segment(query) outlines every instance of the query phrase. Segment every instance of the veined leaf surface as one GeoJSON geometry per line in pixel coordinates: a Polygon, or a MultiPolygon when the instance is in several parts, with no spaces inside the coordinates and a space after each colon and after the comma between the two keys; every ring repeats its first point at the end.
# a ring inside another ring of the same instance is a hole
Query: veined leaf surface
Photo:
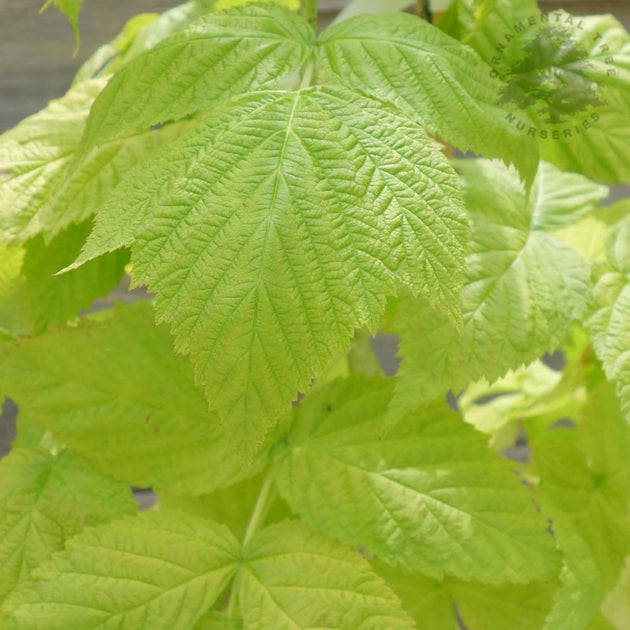
{"type": "Polygon", "coordinates": [[[293,630],[311,628],[328,628],[338,630],[375,630],[380,627],[395,630],[410,629],[414,627],[394,593],[358,553],[311,532],[299,522],[285,521],[259,531],[243,551],[244,560],[237,579],[233,596],[237,597],[245,628],[253,630],[293,630]]]}
{"type": "Polygon", "coordinates": [[[3,360],[0,364],[0,381],[5,393],[18,402],[21,414],[53,431],[57,438],[113,476],[138,486],[197,494],[235,483],[244,476],[255,474],[256,468],[244,469],[216,416],[207,412],[207,403],[201,391],[195,387],[189,360],[173,355],[171,338],[165,327],[155,328],[151,304],[140,303],[131,306],[117,307],[111,316],[101,322],[83,318],[77,327],[51,332],[36,338],[21,340],[4,345],[3,360]]]}
{"type": "Polygon", "coordinates": [[[440,578],[449,575],[491,583],[524,582],[552,574],[557,567],[552,538],[546,531],[546,521],[537,511],[529,492],[511,471],[507,462],[486,447],[484,437],[467,425],[443,403],[418,409],[385,434],[384,418],[393,387],[389,380],[358,377],[336,382],[313,393],[301,403],[285,448],[277,451],[276,478],[281,495],[311,528],[362,549],[390,564],[412,572],[440,578]]]}
{"type": "Polygon", "coordinates": [[[630,36],[620,22],[610,15],[574,16],[560,10],[542,14],[535,0],[498,0],[482,26],[474,20],[475,0],[456,0],[440,25],[448,32],[469,44],[505,83],[499,101],[509,112],[506,120],[538,141],[541,157],[563,169],[580,173],[598,180],[613,183],[630,181],[630,171],[627,159],[630,131],[627,121],[630,115],[630,36]]]}
{"type": "Polygon", "coordinates": [[[625,217],[611,228],[605,246],[607,261],[607,267],[597,282],[594,292],[594,309],[587,322],[587,328],[592,338],[595,351],[602,361],[607,377],[617,382],[617,389],[626,419],[630,422],[630,217],[625,217]]]}
{"type": "Polygon", "coordinates": [[[576,221],[607,195],[607,189],[577,175],[561,174],[552,166],[542,163],[528,198],[515,173],[498,162],[482,160],[463,160],[457,163],[463,172],[465,199],[472,219],[471,249],[462,297],[464,326],[463,336],[424,302],[404,297],[394,307],[394,329],[401,334],[400,352],[402,361],[396,395],[392,404],[393,416],[452,389],[458,391],[472,380],[484,377],[492,381],[511,369],[539,358],[544,352],[554,350],[568,333],[571,325],[585,313],[590,294],[589,268],[585,260],[569,247],[545,231],[576,221]]]}
{"type": "Polygon", "coordinates": [[[306,22],[288,9],[269,3],[207,14],[183,30],[158,43],[154,48],[125,65],[113,78],[95,103],[88,122],[83,145],[89,147],[138,131],[147,130],[153,125],[183,118],[212,107],[217,103],[247,91],[282,86],[286,80],[311,54],[315,35],[306,22]]]}
{"type": "Polygon", "coordinates": [[[64,450],[55,455],[44,448],[15,449],[0,464],[0,603],[18,583],[25,579],[33,568],[64,547],[64,542],[77,533],[86,525],[94,525],[135,512],[136,506],[128,486],[104,475],[93,468],[90,463],[64,450]]]}
{"type": "Polygon", "coordinates": [[[26,119],[0,137],[0,171],[8,172],[9,176],[0,178],[0,189],[3,199],[3,210],[0,216],[0,234],[4,241],[23,240],[40,232],[41,228],[38,210],[47,203],[48,199],[63,182],[83,132],[89,110],[96,96],[105,84],[103,78],[83,82],[70,90],[63,98],[51,101],[48,107],[26,119]]]}
{"type": "Polygon", "coordinates": [[[505,113],[497,104],[502,83],[491,76],[493,70],[473,51],[417,17],[402,12],[379,16],[360,15],[327,29],[320,37],[321,55],[320,81],[338,83],[394,103],[414,118],[419,118],[429,131],[465,150],[471,149],[489,157],[500,157],[508,163],[514,162],[527,182],[531,182],[536,170],[538,151],[535,140],[518,130],[506,120],[505,113]]]}
{"type": "Polygon", "coordinates": [[[163,628],[192,629],[205,610],[210,608],[231,579],[236,569],[239,552],[238,542],[226,527],[182,513],[163,513],[151,512],[119,520],[106,525],[89,529],[68,542],[65,549],[36,572],[28,584],[7,602],[4,609],[16,619],[18,627],[27,630],[66,630],[70,627],[135,629],[140,628],[163,628]]]}
{"type": "Polygon", "coordinates": [[[341,89],[311,88],[294,92],[264,92],[240,97],[209,113],[184,139],[138,171],[127,187],[123,184],[102,213],[78,263],[117,247],[131,244],[135,283],[146,283],[156,294],[157,317],[171,324],[178,350],[190,354],[198,381],[203,383],[207,397],[245,451],[252,451],[299,391],[303,391],[340,351],[347,349],[355,328],[375,326],[387,299],[402,283],[458,321],[458,292],[467,227],[451,167],[420,127],[386,105],[341,89]]]}

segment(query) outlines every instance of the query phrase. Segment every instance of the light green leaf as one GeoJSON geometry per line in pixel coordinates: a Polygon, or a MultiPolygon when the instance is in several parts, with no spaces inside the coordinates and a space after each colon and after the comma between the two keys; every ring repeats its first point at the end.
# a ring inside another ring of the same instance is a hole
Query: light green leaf
{"type": "Polygon", "coordinates": [[[217,103],[247,91],[283,86],[288,76],[308,58],[314,44],[314,35],[307,23],[289,10],[271,3],[263,6],[252,6],[204,15],[184,30],[169,37],[127,64],[113,77],[95,104],[88,121],[83,146],[88,148],[137,131],[146,131],[153,125],[183,118],[212,107],[217,103]]]}
{"type": "Polygon", "coordinates": [[[25,289],[25,281],[21,273],[24,255],[24,249],[20,246],[7,246],[0,243],[0,331],[11,336],[22,334],[28,334],[32,331],[31,320],[25,289]]]}
{"type": "Polygon", "coordinates": [[[630,170],[627,158],[627,147],[630,142],[630,129],[626,123],[630,114],[630,37],[622,25],[610,15],[574,16],[559,10],[544,15],[533,0],[498,0],[495,9],[480,29],[474,19],[475,0],[457,0],[444,23],[446,30],[472,46],[504,82],[500,103],[510,111],[506,120],[538,140],[541,157],[565,170],[582,173],[599,181],[615,183],[630,180],[630,170]]]}
{"type": "Polygon", "coordinates": [[[500,157],[508,163],[514,162],[526,181],[530,182],[534,175],[538,158],[536,142],[508,122],[504,111],[497,104],[502,83],[491,77],[491,69],[477,54],[419,18],[408,14],[393,14],[374,16],[361,15],[327,29],[320,38],[321,66],[318,71],[319,81],[337,83],[394,103],[413,118],[420,118],[429,131],[465,150],[471,149],[481,154],[500,157]]]}
{"type": "Polygon", "coordinates": [[[557,566],[551,538],[545,530],[546,524],[532,502],[528,491],[511,472],[508,463],[486,447],[484,438],[463,422],[444,404],[418,409],[384,436],[383,418],[393,387],[386,379],[369,380],[356,376],[345,381],[337,381],[306,398],[300,406],[285,449],[278,450],[276,479],[281,495],[311,528],[358,547],[397,567],[435,577],[450,575],[491,583],[522,582],[551,574],[557,566]]]}
{"type": "Polygon", "coordinates": [[[630,556],[627,556],[625,564],[620,576],[619,580],[613,589],[608,593],[605,601],[602,607],[602,611],[605,616],[612,624],[616,629],[621,630],[630,624],[630,599],[627,594],[630,593],[630,556]]]}
{"type": "Polygon", "coordinates": [[[0,235],[4,241],[23,241],[41,233],[47,242],[62,230],[73,223],[79,223],[92,216],[128,170],[148,157],[158,147],[182,133],[187,124],[168,125],[158,130],[128,136],[92,149],[78,158],[76,153],[88,113],[95,97],[105,85],[105,79],[93,79],[75,86],[62,98],[51,102],[47,108],[23,121],[0,138],[0,170],[7,172],[9,177],[0,178],[0,190],[3,195],[3,211],[0,217],[0,235]]]}
{"type": "Polygon", "coordinates": [[[42,236],[33,237],[22,246],[16,245],[2,249],[0,277],[0,327],[13,336],[39,334],[50,325],[61,325],[76,317],[79,311],[88,308],[97,297],[105,297],[122,280],[129,253],[123,250],[97,258],[81,268],[60,276],[55,276],[56,272],[76,258],[90,230],[90,225],[85,223],[79,226],[73,225],[58,235],[46,246],[42,236]]]}
{"type": "Polygon", "coordinates": [[[583,630],[600,608],[608,592],[617,583],[624,560],[630,549],[630,429],[622,417],[612,384],[603,380],[594,388],[587,404],[577,418],[579,426],[577,431],[558,430],[541,434],[532,446],[534,470],[540,477],[539,489],[544,512],[551,517],[551,526],[559,546],[565,555],[565,566],[562,573],[563,587],[556,595],[554,606],[546,622],[545,630],[583,630]]]}
{"type": "Polygon", "coordinates": [[[0,216],[0,234],[3,241],[25,240],[41,231],[39,211],[63,183],[84,129],[88,113],[95,97],[105,84],[104,80],[90,80],[73,87],[63,98],[51,101],[45,109],[27,118],[0,137],[0,171],[10,174],[0,178],[0,190],[3,200],[2,212],[0,216]]]}
{"type": "Polygon", "coordinates": [[[95,525],[135,511],[136,505],[127,486],[99,473],[86,461],[64,450],[56,454],[40,448],[14,450],[0,462],[0,586],[0,602],[26,577],[33,568],[51,556],[53,552],[63,549],[66,540],[77,533],[86,525],[95,525]]]}
{"type": "Polygon", "coordinates": [[[194,630],[243,630],[242,620],[230,617],[223,613],[211,610],[200,619],[194,626],[194,630]]]}
{"type": "MultiPolygon", "coordinates": [[[[211,519],[216,522],[224,524],[238,537],[243,538],[260,494],[263,483],[267,473],[256,476],[217,490],[209,494],[193,496],[160,492],[159,499],[159,508],[182,510],[198,517],[211,519]]],[[[265,520],[266,524],[277,522],[291,516],[291,512],[285,502],[276,496],[270,503],[265,520]]]]}
{"type": "Polygon", "coordinates": [[[468,386],[457,399],[458,407],[467,422],[471,424],[478,430],[491,436],[488,445],[499,451],[513,445],[516,441],[521,422],[528,422],[528,435],[532,430],[530,419],[536,419],[538,430],[547,430],[551,424],[560,418],[570,418],[585,402],[586,392],[583,385],[569,379],[567,371],[562,372],[551,369],[539,360],[527,366],[511,371],[490,385],[483,379],[468,386]]]}
{"type": "Polygon", "coordinates": [[[9,396],[18,402],[21,414],[52,430],[57,438],[91,461],[100,469],[134,485],[194,494],[207,493],[216,488],[236,483],[241,477],[257,473],[255,466],[245,469],[215,415],[207,413],[207,404],[202,393],[194,384],[190,364],[185,358],[173,355],[171,338],[166,329],[154,326],[151,306],[145,302],[129,306],[116,308],[112,316],[101,323],[84,318],[77,327],[48,333],[40,337],[5,345],[3,359],[0,363],[0,381],[9,396]]]}
{"type": "Polygon", "coordinates": [[[285,521],[268,527],[257,534],[243,551],[243,564],[235,584],[235,592],[245,627],[249,630],[294,630],[312,628],[326,628],[338,630],[411,629],[413,625],[410,619],[403,611],[397,598],[359,553],[312,533],[298,522],[285,521]]]}
{"type": "Polygon", "coordinates": [[[22,273],[25,279],[26,298],[30,307],[33,331],[40,334],[48,325],[61,325],[75,317],[80,310],[88,308],[97,297],[107,297],[108,293],[117,286],[124,275],[125,266],[128,261],[128,251],[122,250],[97,258],[80,268],[59,276],[53,275],[75,258],[90,231],[90,222],[79,225],[73,225],[59,234],[46,246],[42,236],[38,236],[26,242],[22,273]]]}
{"type": "Polygon", "coordinates": [[[394,306],[393,318],[394,330],[401,335],[400,353],[402,361],[396,395],[392,407],[393,416],[450,390],[458,391],[471,381],[484,377],[491,382],[511,369],[530,362],[557,348],[570,329],[571,324],[583,316],[590,296],[589,268],[585,260],[562,242],[543,230],[581,217],[604,193],[604,189],[578,179],[577,183],[583,191],[591,191],[583,197],[574,198],[572,191],[576,183],[574,176],[554,176],[557,170],[542,164],[530,197],[526,196],[516,174],[497,162],[481,160],[463,160],[457,163],[464,174],[463,180],[466,204],[470,212],[473,226],[467,276],[462,294],[464,328],[463,335],[423,302],[404,298],[394,306]],[[575,215],[569,212],[571,202],[575,204],[575,215]]]}
{"type": "Polygon", "coordinates": [[[404,609],[411,614],[421,630],[460,630],[460,619],[467,630],[510,629],[535,630],[541,628],[552,602],[552,595],[557,586],[555,582],[533,582],[523,585],[510,585],[492,586],[475,582],[467,582],[453,578],[448,578],[442,581],[415,574],[406,574],[376,562],[376,568],[401,599],[404,609]]]}
{"type": "Polygon", "coordinates": [[[147,284],[155,293],[158,318],[171,323],[177,350],[191,355],[198,381],[203,383],[209,401],[246,452],[253,450],[289,403],[349,345],[356,327],[374,328],[389,296],[403,283],[457,320],[459,315],[458,292],[467,227],[451,167],[419,126],[379,103],[340,89],[312,88],[295,92],[268,92],[243,96],[208,114],[191,132],[122,186],[100,216],[78,264],[100,253],[132,243],[133,281],[147,284]]]}
{"type": "Polygon", "coordinates": [[[558,237],[580,253],[586,260],[593,261],[606,260],[605,249],[605,242],[611,226],[626,216],[630,214],[630,199],[622,199],[612,204],[596,209],[575,224],[554,232],[554,236],[558,237]]]}
{"type": "Polygon", "coordinates": [[[605,244],[608,267],[598,280],[594,292],[594,305],[590,316],[586,323],[587,329],[592,338],[596,354],[603,364],[607,377],[617,383],[617,392],[621,400],[622,411],[630,423],[630,217],[627,216],[612,227],[605,244]]]}
{"type": "Polygon", "coordinates": [[[70,628],[117,628],[121,629],[162,628],[192,629],[196,622],[215,601],[231,579],[236,569],[239,552],[238,542],[224,526],[183,514],[144,513],[86,531],[68,542],[65,549],[33,575],[35,579],[20,590],[6,603],[5,608],[16,620],[22,630],[66,630],[70,628]]]}

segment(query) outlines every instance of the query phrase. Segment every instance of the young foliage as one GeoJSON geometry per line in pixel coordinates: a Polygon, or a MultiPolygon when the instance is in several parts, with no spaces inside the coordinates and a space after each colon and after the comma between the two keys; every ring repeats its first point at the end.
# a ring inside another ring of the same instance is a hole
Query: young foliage
{"type": "Polygon", "coordinates": [[[585,314],[590,292],[589,267],[582,257],[549,233],[577,220],[608,195],[607,189],[574,174],[562,173],[549,164],[541,163],[531,191],[526,192],[515,174],[500,163],[484,160],[463,160],[456,163],[461,172],[466,205],[472,222],[470,247],[462,295],[463,335],[424,301],[405,297],[392,306],[392,325],[401,336],[400,352],[402,361],[397,391],[392,403],[395,412],[406,411],[417,399],[419,387],[427,400],[451,389],[458,391],[469,382],[484,377],[491,381],[524,363],[530,362],[558,346],[572,323],[585,314]]]}
{"type": "MultiPolygon", "coordinates": [[[[313,3],[194,0],[164,13],[138,16],[83,64],[67,94],[0,137],[0,393],[18,404],[17,432],[10,454],[0,462],[0,626],[9,630],[87,628],[214,630],[335,628],[340,630],[431,629],[626,630],[630,625],[627,591],[630,572],[630,317],[628,200],[601,207],[610,190],[598,182],[627,180],[628,35],[613,18],[541,14],[534,1],[455,0],[436,28],[413,14],[383,14],[384,6],[355,2],[334,26],[316,35],[313,3]],[[402,364],[395,377],[383,377],[369,337],[380,330],[398,335],[402,364]],[[95,297],[105,297],[127,272],[133,286],[148,285],[140,301],[86,314],[95,297]],[[128,486],[153,489],[158,503],[147,513],[137,514],[128,486]],[[453,161],[441,141],[487,156],[453,161]],[[566,364],[552,368],[544,354],[557,351],[566,364]],[[357,15],[367,4],[380,15],[357,15]]],[[[76,21],[78,3],[56,3],[76,21]]]]}
{"type": "Polygon", "coordinates": [[[2,540],[0,551],[0,599],[4,599],[32,570],[56,551],[63,549],[65,541],[81,531],[84,526],[102,523],[136,511],[136,507],[128,487],[96,471],[89,462],[65,450],[39,448],[14,449],[0,464],[0,529],[2,540]]]}
{"type": "Polygon", "coordinates": [[[537,140],[541,157],[563,169],[580,173],[601,181],[616,183],[630,180],[627,156],[630,134],[627,122],[630,113],[629,72],[630,54],[630,37],[622,25],[610,15],[575,17],[563,11],[541,12],[535,0],[498,0],[481,27],[475,20],[475,0],[454,0],[441,25],[446,32],[466,42],[491,66],[494,74],[504,83],[500,103],[511,111],[503,115],[506,123],[537,140]]]}

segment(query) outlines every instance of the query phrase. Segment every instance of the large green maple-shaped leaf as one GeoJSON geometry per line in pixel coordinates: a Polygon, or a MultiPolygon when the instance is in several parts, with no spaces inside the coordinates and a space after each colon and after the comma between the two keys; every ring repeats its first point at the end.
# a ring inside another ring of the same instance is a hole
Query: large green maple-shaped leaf
{"type": "Polygon", "coordinates": [[[86,525],[93,525],[135,512],[136,506],[128,486],[112,479],[95,470],[88,462],[64,450],[56,454],[42,448],[16,449],[0,463],[0,602],[25,578],[33,568],[51,556],[53,552],[63,549],[66,540],[77,533],[86,525]]]}
{"type": "Polygon", "coordinates": [[[504,111],[498,105],[502,83],[491,76],[492,71],[473,50],[460,44],[426,22],[408,14],[394,14],[374,16],[358,16],[327,29],[320,37],[320,55],[319,80],[348,86],[376,97],[390,100],[411,116],[421,120],[427,129],[464,150],[470,149],[490,157],[499,156],[508,163],[515,163],[526,181],[530,182],[535,173],[538,156],[536,142],[509,122],[504,111]]]}
{"type": "Polygon", "coordinates": [[[158,319],[170,322],[178,350],[189,354],[210,402],[246,452],[252,450],[299,391],[303,391],[340,351],[346,350],[356,327],[375,327],[388,295],[393,295],[401,282],[455,319],[459,317],[458,294],[467,226],[451,166],[419,126],[386,105],[342,89],[311,88],[292,92],[265,92],[245,95],[213,110],[188,134],[122,185],[100,216],[79,262],[131,243],[134,282],[147,284],[155,293],[158,319]]]}
{"type": "Polygon", "coordinates": [[[102,322],[82,319],[77,327],[47,333],[41,337],[4,344],[0,372],[3,392],[18,402],[21,415],[53,431],[56,437],[114,477],[136,485],[192,494],[205,493],[236,482],[245,475],[255,474],[256,468],[244,469],[215,414],[209,414],[203,393],[194,385],[190,363],[185,358],[173,356],[171,337],[166,329],[154,327],[152,307],[145,302],[115,309],[113,315],[102,322]]]}
{"type": "Polygon", "coordinates": [[[627,123],[630,112],[630,37],[622,25],[610,15],[592,16],[572,16],[562,10],[543,15],[533,0],[518,2],[499,0],[482,27],[475,21],[475,0],[456,0],[441,25],[446,31],[471,45],[505,83],[500,101],[503,106],[511,110],[507,120],[515,127],[538,139],[541,157],[564,169],[581,173],[598,180],[611,182],[630,181],[627,155],[630,133],[627,123]]]}
{"type": "Polygon", "coordinates": [[[413,618],[421,630],[457,630],[463,626],[467,630],[508,629],[520,630],[541,628],[552,603],[552,596],[558,585],[553,581],[538,581],[520,585],[505,585],[493,586],[476,582],[468,582],[453,578],[438,580],[418,574],[404,573],[378,562],[373,562],[377,570],[401,599],[404,608],[413,618]]]}
{"type": "Polygon", "coordinates": [[[147,130],[153,125],[183,118],[212,107],[218,102],[247,91],[283,86],[288,78],[310,55],[315,41],[313,31],[307,23],[291,11],[271,3],[264,6],[251,6],[213,13],[201,17],[185,29],[160,42],[150,51],[132,60],[116,73],[94,105],[87,126],[83,146],[90,147],[141,130],[147,130]]]}
{"type": "Polygon", "coordinates": [[[450,575],[491,583],[524,582],[553,573],[557,569],[552,537],[546,531],[546,521],[537,511],[529,492],[511,471],[508,463],[486,447],[484,437],[467,425],[443,403],[418,409],[385,434],[383,420],[394,385],[386,379],[367,379],[357,376],[345,381],[336,381],[303,400],[283,448],[278,448],[275,475],[280,494],[311,528],[363,549],[394,566],[436,577],[450,575]]]}
{"type": "Polygon", "coordinates": [[[464,329],[462,335],[423,301],[403,298],[393,306],[392,326],[401,336],[400,353],[402,361],[396,395],[391,406],[394,415],[452,389],[458,391],[470,381],[485,377],[491,382],[510,369],[537,359],[545,352],[554,350],[568,333],[572,323],[585,313],[590,293],[589,270],[585,260],[561,241],[546,232],[576,220],[587,212],[608,193],[605,189],[576,174],[563,174],[543,162],[528,198],[516,175],[498,162],[467,160],[458,163],[463,172],[465,198],[473,225],[467,271],[462,294],[464,329]]]}
{"type": "Polygon", "coordinates": [[[595,351],[602,362],[607,376],[617,383],[617,390],[626,419],[630,422],[630,217],[625,217],[612,227],[605,244],[607,264],[595,287],[592,313],[586,323],[587,329],[592,338],[595,351]]]}
{"type": "Polygon", "coordinates": [[[66,630],[70,628],[113,628],[134,630],[138,628],[176,628],[180,630],[192,629],[204,612],[213,605],[236,571],[239,554],[238,542],[226,527],[181,513],[145,513],[138,516],[125,518],[103,526],[91,528],[67,542],[66,549],[33,573],[32,578],[7,601],[5,608],[22,630],[66,630]]]}
{"type": "Polygon", "coordinates": [[[339,630],[370,630],[380,628],[395,630],[414,628],[411,620],[402,609],[396,596],[359,553],[312,533],[297,521],[286,521],[268,527],[256,534],[243,550],[243,563],[236,581],[232,596],[237,598],[244,627],[253,630],[293,630],[313,628],[323,628],[339,630]]]}

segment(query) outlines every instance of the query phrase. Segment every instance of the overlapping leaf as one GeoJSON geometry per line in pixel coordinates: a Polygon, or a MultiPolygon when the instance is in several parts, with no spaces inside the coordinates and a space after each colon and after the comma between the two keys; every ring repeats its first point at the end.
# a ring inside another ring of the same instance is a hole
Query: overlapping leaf
{"type": "Polygon", "coordinates": [[[72,88],[65,96],[50,103],[48,107],[23,121],[0,138],[0,169],[9,174],[0,180],[0,191],[3,196],[3,210],[0,216],[0,235],[4,241],[22,241],[42,233],[47,241],[71,224],[79,223],[92,216],[119,182],[126,171],[145,159],[158,147],[180,134],[186,125],[168,125],[161,129],[128,135],[115,141],[92,149],[79,158],[76,154],[88,114],[95,98],[106,83],[106,79],[90,79],[72,88]]]}
{"type": "Polygon", "coordinates": [[[180,513],[145,513],[87,530],[67,543],[66,549],[34,574],[34,579],[4,605],[22,630],[66,630],[70,627],[165,628],[192,629],[204,612],[213,605],[236,571],[239,549],[238,542],[225,526],[180,513]]]}
{"type": "Polygon", "coordinates": [[[460,619],[467,630],[501,629],[505,628],[532,629],[541,628],[552,603],[552,594],[558,585],[552,581],[538,581],[523,585],[510,585],[492,586],[475,582],[467,582],[453,578],[438,580],[419,575],[406,574],[376,562],[376,568],[401,599],[404,609],[408,611],[422,630],[454,630],[460,627],[460,619]]]}
{"type": "Polygon", "coordinates": [[[183,118],[191,114],[211,108],[218,102],[247,91],[283,85],[287,77],[308,58],[314,42],[314,35],[307,23],[289,10],[271,3],[264,6],[250,6],[202,16],[187,28],[158,43],[149,53],[141,55],[124,66],[111,80],[107,88],[95,103],[89,119],[83,144],[87,148],[138,131],[146,131],[153,125],[183,118]]]}
{"type": "Polygon", "coordinates": [[[83,82],[70,90],[63,98],[52,101],[47,108],[28,118],[0,137],[0,171],[8,173],[8,177],[0,178],[3,206],[0,216],[0,234],[4,241],[23,240],[41,231],[38,210],[45,205],[64,180],[67,170],[83,132],[89,110],[96,96],[104,85],[104,79],[83,82]]]}
{"type": "Polygon", "coordinates": [[[195,387],[189,362],[185,358],[173,356],[171,339],[167,331],[154,325],[151,305],[145,303],[115,309],[114,315],[101,322],[82,319],[78,327],[48,333],[44,336],[5,345],[0,371],[4,392],[18,402],[21,414],[52,430],[59,439],[90,460],[99,468],[117,478],[142,487],[151,486],[192,494],[211,492],[215,488],[236,483],[244,474],[255,474],[255,469],[244,470],[215,415],[207,413],[207,404],[201,391],[195,387]]]}
{"type": "Polygon", "coordinates": [[[626,148],[630,142],[630,130],[626,122],[630,114],[630,37],[622,25],[610,15],[588,16],[573,16],[561,10],[542,15],[535,1],[513,2],[509,0],[499,0],[482,27],[474,20],[475,0],[456,0],[443,24],[444,30],[470,44],[505,82],[500,101],[503,106],[512,110],[507,120],[515,127],[538,139],[541,157],[566,170],[582,173],[597,180],[611,182],[630,181],[626,148]]]}
{"type": "Polygon", "coordinates": [[[342,630],[367,630],[375,628],[400,629],[411,629],[413,625],[410,618],[404,613],[396,596],[358,553],[312,533],[298,522],[285,522],[267,527],[257,534],[243,551],[244,561],[237,579],[233,595],[237,597],[244,627],[253,630],[293,630],[299,628],[326,628],[342,630]]]}
{"type": "Polygon", "coordinates": [[[356,327],[374,327],[385,305],[385,297],[403,283],[457,320],[459,279],[467,227],[451,168],[419,126],[377,102],[340,89],[312,88],[294,92],[267,92],[246,95],[212,111],[176,147],[172,145],[121,188],[100,216],[81,260],[132,243],[135,283],[147,283],[155,293],[158,318],[170,322],[178,350],[191,355],[198,380],[204,383],[209,402],[226,422],[245,451],[252,451],[290,402],[342,350],[346,350],[356,327]]]}
{"type": "Polygon", "coordinates": [[[80,531],[84,525],[93,525],[135,512],[136,505],[127,486],[99,473],[86,461],[66,451],[55,454],[42,448],[16,449],[0,463],[0,602],[26,577],[33,568],[51,556],[53,552],[63,549],[65,541],[80,531]]]}
{"type": "Polygon", "coordinates": [[[547,351],[554,350],[568,333],[571,324],[584,314],[589,298],[590,288],[588,264],[578,254],[545,231],[575,221],[607,194],[605,189],[577,175],[559,174],[557,170],[543,162],[529,198],[524,192],[515,174],[497,162],[469,160],[458,162],[464,174],[465,198],[473,224],[468,269],[462,294],[464,327],[463,335],[423,302],[405,298],[394,306],[394,329],[401,334],[400,353],[402,357],[400,379],[392,408],[395,413],[409,409],[422,400],[428,400],[451,389],[457,391],[471,381],[484,377],[492,381],[507,371],[534,360],[547,351]]]}
{"type": "Polygon", "coordinates": [[[585,407],[578,418],[579,426],[578,431],[545,433],[533,444],[534,466],[540,478],[540,490],[544,509],[550,516],[558,544],[565,554],[564,585],[555,598],[555,604],[545,626],[545,630],[580,630],[586,627],[600,608],[608,591],[617,583],[625,558],[630,552],[630,430],[621,413],[612,385],[602,380],[594,389],[585,407]]]}
{"type": "Polygon", "coordinates": [[[484,438],[463,422],[444,404],[419,409],[383,436],[383,420],[393,386],[386,379],[372,380],[355,377],[347,381],[337,381],[313,394],[300,405],[295,424],[277,461],[276,479],[281,495],[311,528],[358,547],[396,567],[437,577],[449,575],[491,583],[524,582],[553,573],[556,563],[552,539],[545,530],[545,520],[537,511],[528,493],[503,460],[486,447],[484,438]]]}
{"type": "Polygon", "coordinates": [[[481,154],[500,157],[508,163],[514,162],[528,183],[534,177],[538,156],[536,142],[509,122],[504,111],[497,105],[502,84],[492,76],[492,69],[471,49],[463,46],[422,20],[408,14],[394,13],[382,16],[358,16],[327,29],[320,38],[321,50],[320,81],[338,83],[393,102],[412,117],[421,119],[429,131],[465,150],[471,149],[481,154]]]}
{"type": "Polygon", "coordinates": [[[597,282],[594,293],[594,306],[593,311],[587,322],[587,328],[592,338],[595,351],[602,362],[607,375],[617,383],[617,389],[625,416],[630,422],[630,217],[625,217],[611,228],[605,246],[607,261],[607,267],[597,282]]]}

